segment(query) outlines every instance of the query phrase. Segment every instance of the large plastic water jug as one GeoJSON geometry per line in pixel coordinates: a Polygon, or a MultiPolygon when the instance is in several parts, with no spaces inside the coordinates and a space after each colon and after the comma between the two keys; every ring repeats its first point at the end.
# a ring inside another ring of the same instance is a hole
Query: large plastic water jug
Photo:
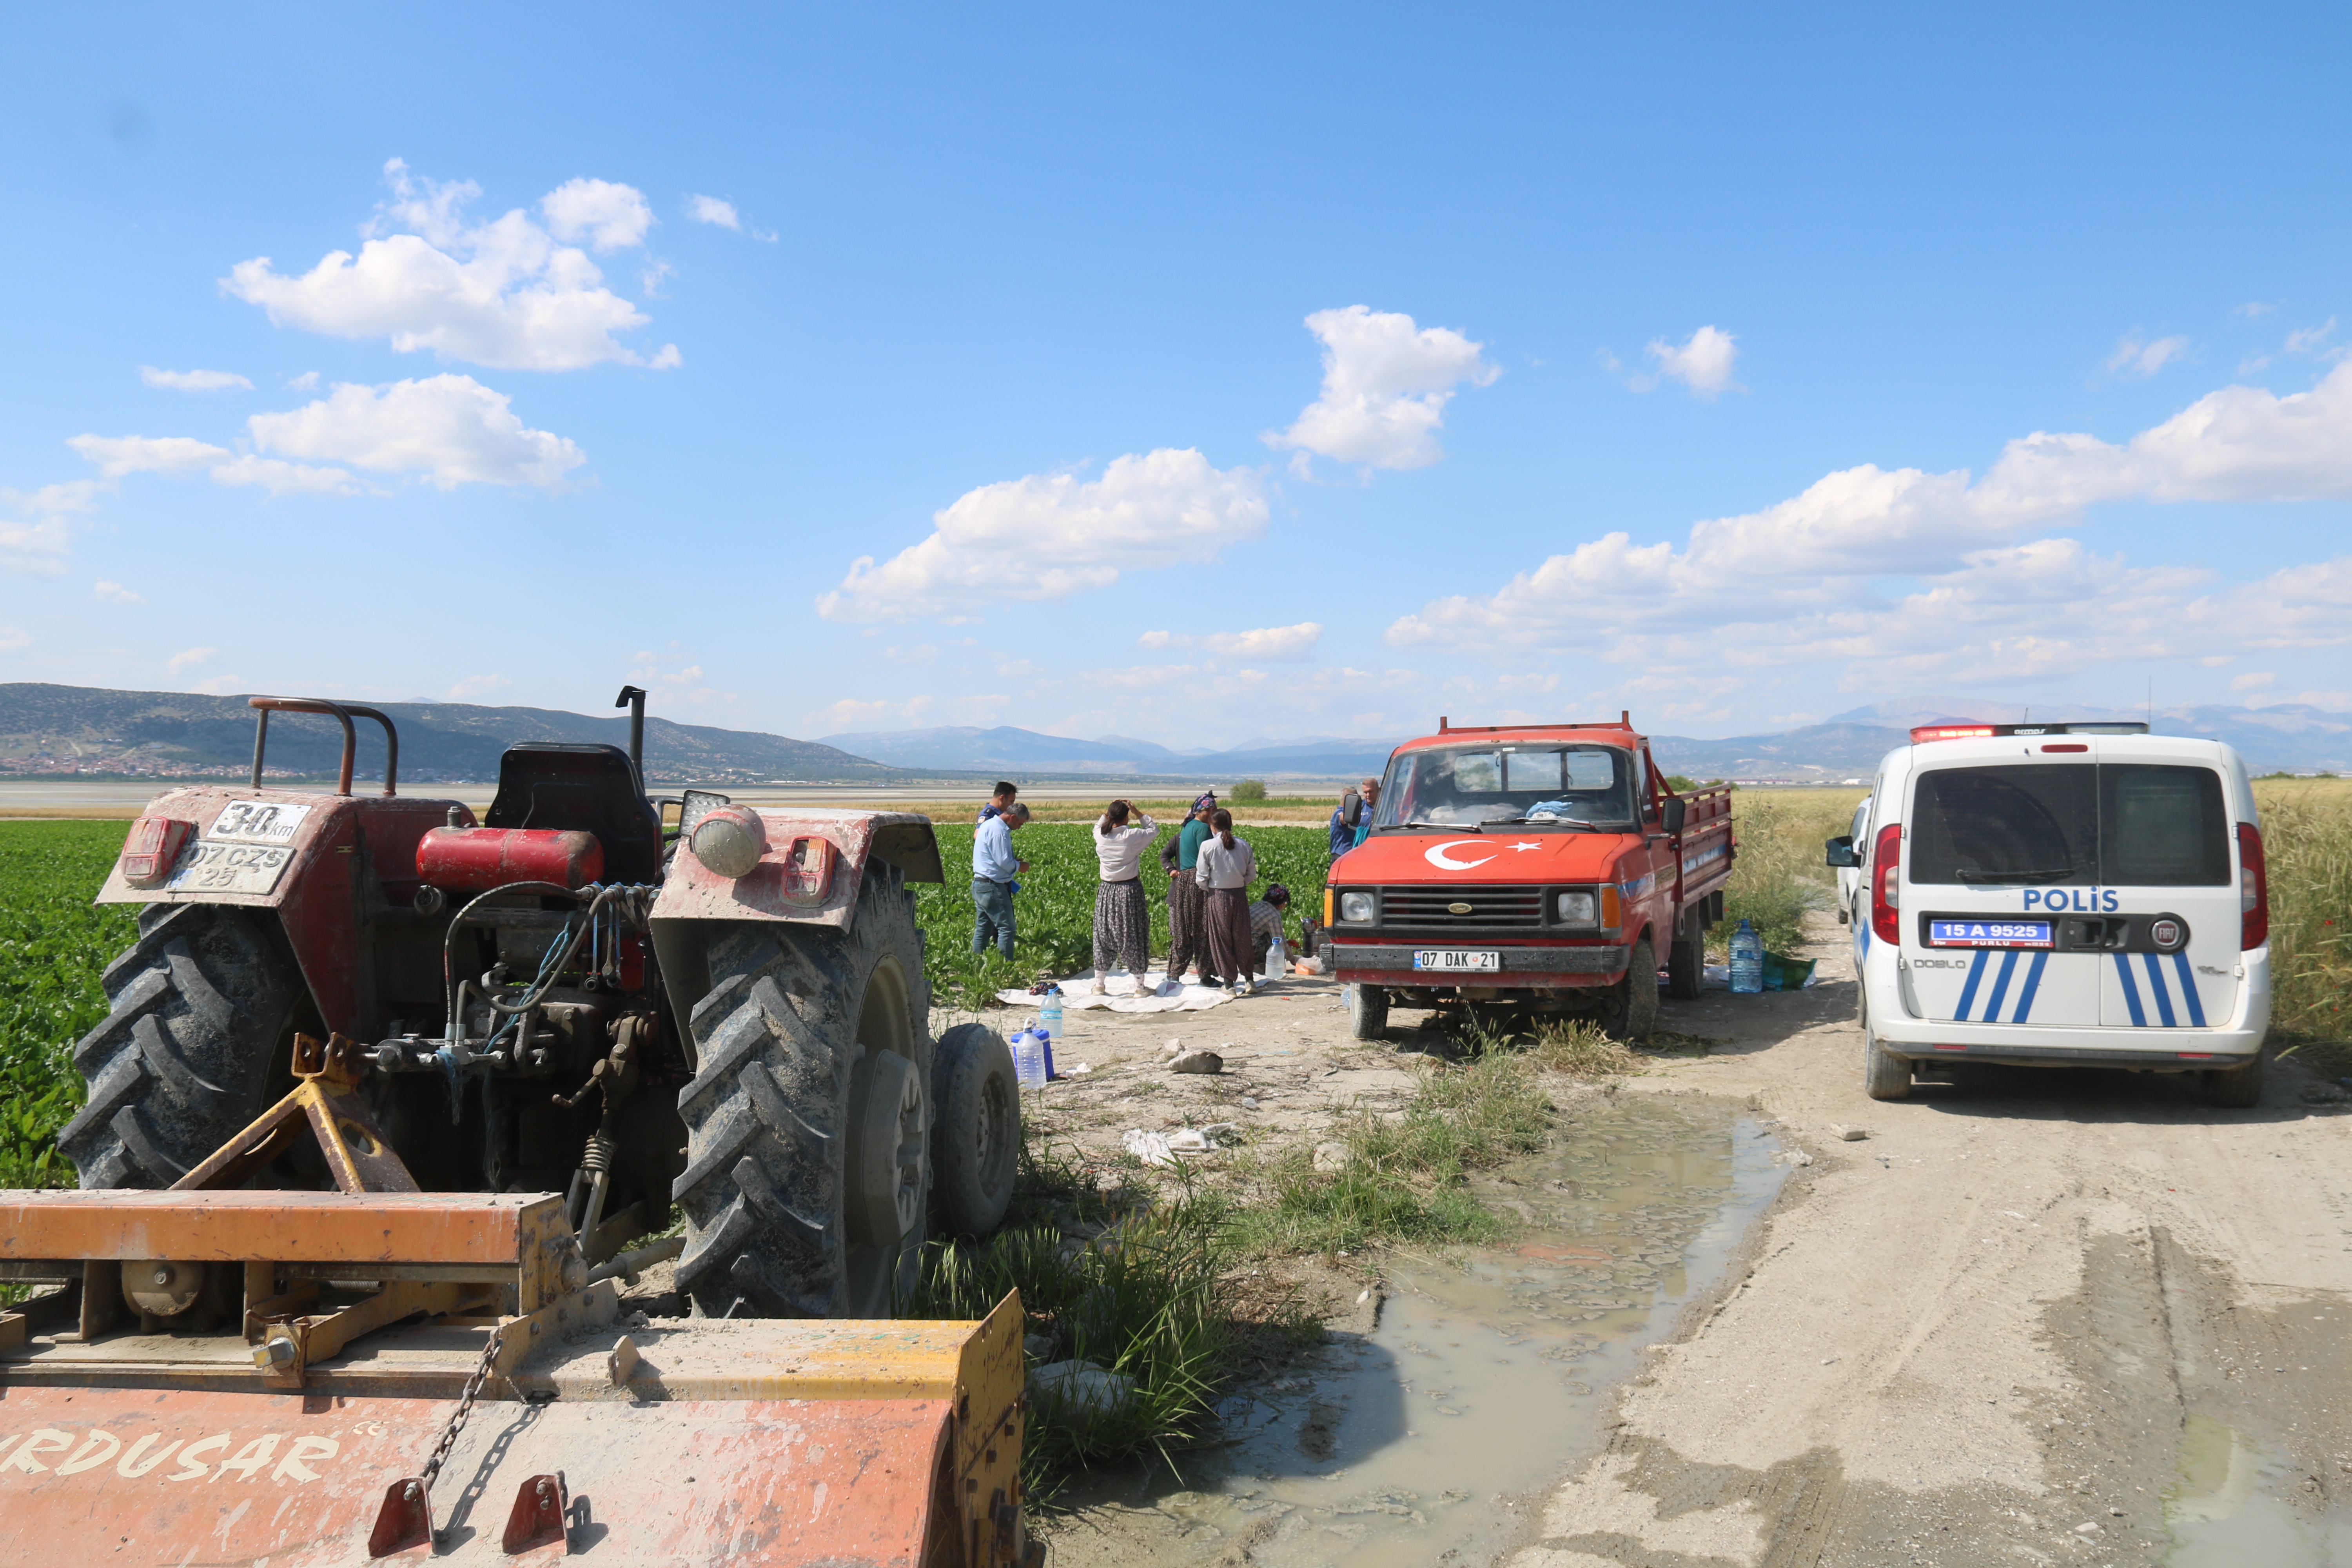
{"type": "Polygon", "coordinates": [[[1050,987],[1041,1008],[1041,1020],[1043,1030],[1051,1045],[1058,1045],[1065,1037],[1063,993],[1056,984],[1050,987]]]}
{"type": "Polygon", "coordinates": [[[1261,976],[1264,980],[1271,981],[1282,978],[1286,972],[1286,950],[1283,939],[1277,935],[1269,941],[1261,976]]]}
{"type": "Polygon", "coordinates": [[[1730,989],[1736,994],[1759,994],[1763,989],[1763,949],[1761,940],[1748,918],[1742,918],[1729,941],[1729,963],[1730,989]]]}
{"type": "Polygon", "coordinates": [[[1042,1089],[1049,1079],[1046,1060],[1047,1037],[1043,1030],[1024,1027],[1014,1034],[1009,1042],[1018,1083],[1021,1087],[1042,1089]]]}

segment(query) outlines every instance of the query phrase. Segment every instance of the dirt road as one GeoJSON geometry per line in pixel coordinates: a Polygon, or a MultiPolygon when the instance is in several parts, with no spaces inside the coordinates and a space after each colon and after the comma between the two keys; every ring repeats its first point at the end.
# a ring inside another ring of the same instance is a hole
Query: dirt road
{"type": "Polygon", "coordinates": [[[1553,1497],[1512,1568],[2134,1563],[2287,1564],[2352,1563],[2352,1129],[2344,1093],[2279,1068],[2259,1110],[2206,1110],[2189,1078],[1990,1070],[1887,1104],[1863,1096],[1850,948],[1826,918],[1816,931],[1823,983],[1801,994],[1669,1005],[1667,1026],[1723,1041],[1705,1058],[1659,1067],[1623,1092],[1697,1088],[1747,1099],[1811,1156],[1752,1238],[1748,1265],[1694,1311],[1623,1392],[1614,1430],[1553,1497]]]}

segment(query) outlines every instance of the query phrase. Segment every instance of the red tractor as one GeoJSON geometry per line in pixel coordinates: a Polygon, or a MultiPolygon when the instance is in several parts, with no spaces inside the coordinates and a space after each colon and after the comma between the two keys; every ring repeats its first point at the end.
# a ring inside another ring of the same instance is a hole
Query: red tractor
{"type": "MultiPolygon", "coordinates": [[[[60,1136],[85,1187],[168,1187],[236,1136],[292,1086],[296,1036],[342,1037],[376,1127],[426,1191],[568,1194],[566,1216],[592,1263],[685,1214],[677,1283],[705,1316],[881,1317],[911,1284],[927,1234],[989,1230],[1008,1204],[1020,1128],[1017,1087],[1003,1042],[976,1024],[933,1037],[912,883],[942,879],[931,822],[918,815],[839,811],[761,812],[703,790],[654,797],[642,781],[644,693],[630,687],[631,745],[520,743],[503,753],[496,796],[482,820],[457,801],[398,795],[394,725],[375,709],[320,700],[252,699],[258,721],[249,785],[186,787],[160,795],[136,822],[99,901],[141,903],[138,942],[105,972],[110,1015],[77,1047],[89,1102],[60,1136]],[[343,731],[340,784],[331,795],[262,785],[271,713],[331,716],[343,731]],[[354,794],[355,719],[383,725],[386,763],[382,794],[354,794]]],[[[292,1143],[250,1185],[331,1186],[317,1149],[292,1143]]]]}

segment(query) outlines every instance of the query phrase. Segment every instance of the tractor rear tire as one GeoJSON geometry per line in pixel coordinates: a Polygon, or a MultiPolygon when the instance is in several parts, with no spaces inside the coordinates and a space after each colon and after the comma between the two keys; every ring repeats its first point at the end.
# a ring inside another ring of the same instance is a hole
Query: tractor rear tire
{"type": "Polygon", "coordinates": [[[1654,1032],[1658,1021],[1660,1006],[1654,952],[1651,937],[1644,935],[1634,942],[1624,979],[1610,988],[1602,1005],[1600,1022],[1604,1032],[1612,1039],[1627,1044],[1645,1043],[1654,1032]]]}
{"type": "Polygon", "coordinates": [[[1345,988],[1346,1004],[1353,1038],[1366,1041],[1380,1040],[1385,1037],[1389,1008],[1389,995],[1383,988],[1361,984],[1351,984],[1345,988]]]}
{"type": "Polygon", "coordinates": [[[982,1024],[968,1023],[949,1029],[936,1044],[933,1072],[932,1228],[949,1234],[980,1237],[995,1230],[1004,1218],[1012,1199],[1022,1135],[1019,1089],[1012,1055],[1003,1037],[982,1024]]]}
{"type": "Polygon", "coordinates": [[[1688,918],[1689,934],[1685,937],[1678,937],[1670,943],[1668,957],[1668,995],[1678,1001],[1696,1000],[1701,996],[1704,978],[1704,927],[1694,913],[1688,918]]]}
{"type": "Polygon", "coordinates": [[[59,1133],[59,1147],[75,1164],[84,1188],[164,1187],[215,1152],[268,1108],[272,1068],[290,1060],[290,1040],[297,1027],[316,1028],[310,996],[275,911],[229,906],[156,904],[141,910],[138,941],[110,963],[100,979],[111,1010],[75,1047],[73,1060],[88,1085],[85,1106],[59,1133]]]}
{"type": "Polygon", "coordinates": [[[914,1290],[926,1232],[932,1047],[928,1026],[929,996],[910,895],[895,866],[868,865],[849,930],[758,921],[717,927],[706,942],[710,987],[689,1014],[698,1071],[677,1100],[688,1131],[688,1164],[671,1194],[685,1210],[687,1244],[676,1278],[703,1317],[882,1318],[914,1290]]]}

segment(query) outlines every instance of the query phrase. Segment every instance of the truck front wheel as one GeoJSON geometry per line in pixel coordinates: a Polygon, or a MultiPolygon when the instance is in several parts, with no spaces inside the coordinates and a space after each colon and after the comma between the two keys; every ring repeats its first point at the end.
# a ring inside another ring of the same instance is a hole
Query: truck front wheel
{"type": "Polygon", "coordinates": [[[1346,1001],[1353,1037],[1360,1040],[1376,1040],[1384,1038],[1390,1001],[1383,988],[1355,983],[1346,987],[1346,1001]]]}
{"type": "Polygon", "coordinates": [[[1608,990],[1599,1016],[1601,1028],[1612,1038],[1630,1045],[1647,1041],[1655,1030],[1660,1010],[1657,968],[1652,939],[1645,934],[1633,944],[1625,978],[1608,990]]]}

